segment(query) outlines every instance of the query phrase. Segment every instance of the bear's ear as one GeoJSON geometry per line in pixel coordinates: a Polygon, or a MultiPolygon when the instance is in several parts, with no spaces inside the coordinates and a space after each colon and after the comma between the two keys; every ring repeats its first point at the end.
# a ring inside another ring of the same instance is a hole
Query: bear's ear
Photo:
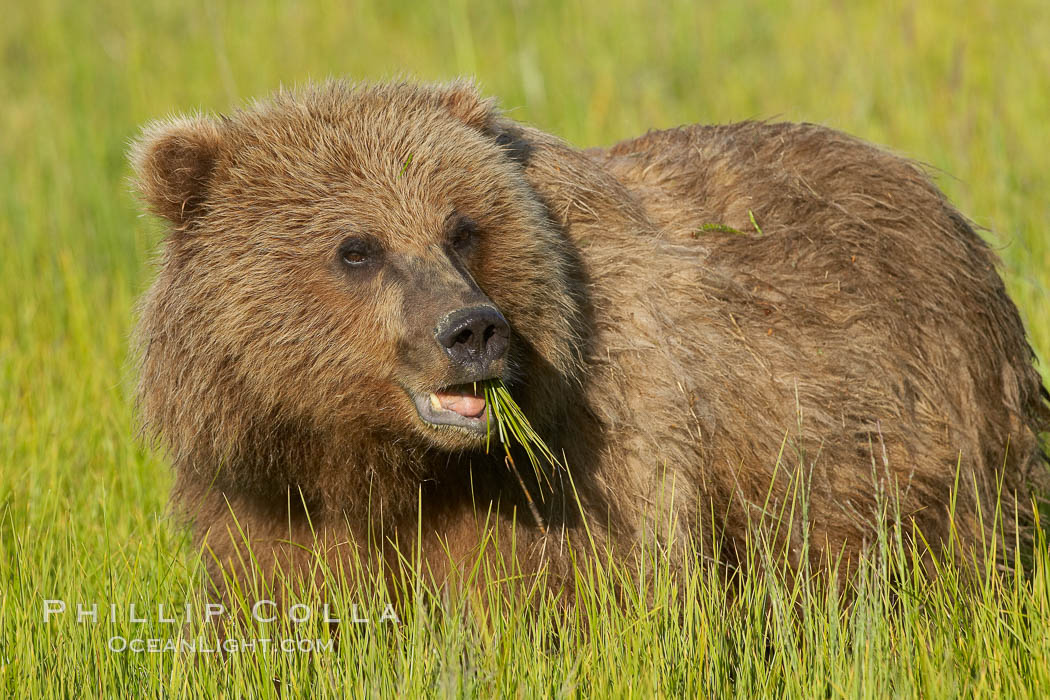
{"type": "Polygon", "coordinates": [[[438,103],[454,116],[468,126],[482,131],[486,130],[490,123],[497,113],[495,100],[482,98],[479,93],[477,87],[471,80],[461,79],[443,86],[438,93],[438,103]]]}
{"type": "Polygon", "coordinates": [[[137,186],[151,211],[171,221],[177,230],[186,230],[203,208],[207,188],[218,156],[222,138],[218,125],[211,120],[201,117],[173,119],[148,125],[131,148],[130,156],[137,186]]]}
{"type": "Polygon", "coordinates": [[[481,97],[475,84],[468,80],[460,80],[446,86],[440,94],[439,102],[452,114],[465,124],[480,131],[493,139],[505,152],[509,158],[523,165],[527,164],[531,148],[522,129],[511,120],[501,116],[494,99],[481,97]]]}

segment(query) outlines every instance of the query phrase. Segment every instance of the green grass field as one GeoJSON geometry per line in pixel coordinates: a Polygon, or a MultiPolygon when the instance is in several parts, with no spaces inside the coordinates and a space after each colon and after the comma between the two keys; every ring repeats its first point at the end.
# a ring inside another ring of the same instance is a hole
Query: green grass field
{"type": "MultiPolygon", "coordinates": [[[[518,696],[791,695],[830,697],[1050,695],[1050,564],[1044,538],[1037,542],[1031,578],[987,579],[975,596],[962,595],[950,569],[934,585],[906,573],[896,599],[886,580],[902,559],[891,537],[865,576],[853,611],[805,586],[754,579],[732,604],[709,574],[694,571],[676,584],[659,575],[651,590],[617,606],[609,602],[609,584],[626,571],[581,572],[581,601],[568,615],[525,593],[482,614],[466,612],[456,600],[348,635],[335,653],[208,656],[108,651],[109,637],[171,637],[179,627],[155,621],[76,624],[69,614],[43,623],[44,599],[144,606],[199,600],[200,572],[185,534],[166,520],[169,468],[137,440],[128,345],[136,298],[148,284],[161,226],[138,215],[124,150],[142,122],[181,111],[222,111],[278,87],[325,76],[446,78],[470,73],[515,116],[582,145],[607,144],[659,126],[756,118],[808,120],[840,128],[913,157],[942,172],[938,182],[961,209],[984,227],[1003,259],[1003,275],[1024,316],[1045,375],[1050,354],[1050,13],[1042,0],[986,2],[695,2],[513,0],[506,7],[455,0],[424,7],[401,2],[205,3],[36,0],[5,5],[0,32],[0,684],[3,696],[197,695],[203,689],[237,698],[271,694],[282,684],[291,695],[493,694],[518,696]]],[[[324,637],[322,626],[310,623],[297,634],[324,637]]]]}

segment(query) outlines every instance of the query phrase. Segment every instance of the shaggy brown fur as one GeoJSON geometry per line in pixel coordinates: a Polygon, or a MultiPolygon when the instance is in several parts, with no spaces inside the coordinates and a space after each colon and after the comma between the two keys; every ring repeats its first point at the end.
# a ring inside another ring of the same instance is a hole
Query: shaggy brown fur
{"type": "Polygon", "coordinates": [[[581,542],[584,518],[601,541],[623,553],[650,537],[682,542],[719,541],[722,563],[735,567],[750,527],[779,519],[789,562],[855,559],[872,540],[883,497],[939,551],[949,542],[949,507],[955,497],[956,552],[981,549],[979,507],[990,508],[1003,488],[1008,534],[1027,525],[1032,490],[1047,474],[1039,442],[1050,416],[1021,321],[996,271],[996,257],[916,165],[847,136],[815,125],[750,123],[657,131],[608,149],[576,150],[546,134],[510,121],[466,84],[353,86],[337,82],[279,94],[227,117],[171,120],[149,126],[132,153],[139,186],[151,210],[172,222],[156,280],[141,306],[141,403],[146,425],[168,447],[178,475],[173,500],[217,556],[211,574],[239,560],[243,527],[261,566],[304,573],[313,548],[335,563],[372,542],[385,542],[388,557],[422,533],[422,556],[440,579],[449,563],[474,557],[486,516],[515,537],[518,559],[527,568],[567,569],[564,541],[581,542]],[[511,327],[510,350],[498,370],[540,433],[570,467],[550,488],[527,480],[542,523],[535,522],[517,479],[466,430],[425,424],[410,397],[463,381],[431,336],[438,318],[480,294],[500,309],[511,327]],[[347,236],[368,240],[374,261],[366,272],[345,269],[338,252],[347,236]],[[449,248],[449,230],[468,216],[477,238],[467,250],[449,248]],[[808,516],[785,515],[800,492],[808,499],[808,516]]]}

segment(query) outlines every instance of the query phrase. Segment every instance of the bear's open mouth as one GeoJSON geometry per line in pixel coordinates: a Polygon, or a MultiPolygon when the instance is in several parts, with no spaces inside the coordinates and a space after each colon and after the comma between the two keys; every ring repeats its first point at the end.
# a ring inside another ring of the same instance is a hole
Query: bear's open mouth
{"type": "Polygon", "coordinates": [[[419,415],[422,420],[433,425],[448,426],[463,428],[475,433],[484,434],[487,422],[487,405],[480,383],[469,383],[446,387],[427,394],[413,393],[412,397],[419,415]]]}

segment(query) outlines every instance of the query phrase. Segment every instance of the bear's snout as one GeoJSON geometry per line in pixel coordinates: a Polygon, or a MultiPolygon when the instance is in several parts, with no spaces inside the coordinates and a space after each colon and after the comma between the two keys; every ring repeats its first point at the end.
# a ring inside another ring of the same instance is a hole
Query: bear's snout
{"type": "Polygon", "coordinates": [[[436,340],[454,362],[462,368],[472,370],[480,377],[486,377],[490,373],[494,365],[502,359],[508,347],[510,332],[509,325],[501,313],[491,305],[464,308],[450,313],[439,323],[435,331],[436,340]]]}

